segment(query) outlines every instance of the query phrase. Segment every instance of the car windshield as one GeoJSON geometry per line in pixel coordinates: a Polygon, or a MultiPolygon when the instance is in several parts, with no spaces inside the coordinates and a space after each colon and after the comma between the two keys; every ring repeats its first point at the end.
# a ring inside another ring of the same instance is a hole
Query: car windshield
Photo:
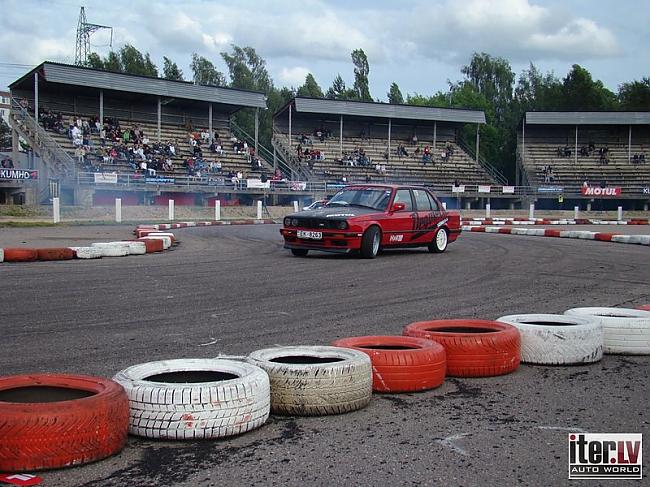
{"type": "Polygon", "coordinates": [[[365,207],[381,211],[385,211],[389,202],[392,190],[389,188],[347,188],[342,190],[332,197],[328,203],[328,206],[356,206],[365,207]]]}

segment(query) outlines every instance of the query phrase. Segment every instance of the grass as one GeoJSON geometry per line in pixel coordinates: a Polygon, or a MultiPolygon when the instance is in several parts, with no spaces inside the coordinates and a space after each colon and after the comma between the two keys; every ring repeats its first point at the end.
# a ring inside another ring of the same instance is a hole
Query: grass
{"type": "Polygon", "coordinates": [[[0,216],[25,217],[32,217],[47,216],[39,207],[19,205],[0,205],[0,216]]]}

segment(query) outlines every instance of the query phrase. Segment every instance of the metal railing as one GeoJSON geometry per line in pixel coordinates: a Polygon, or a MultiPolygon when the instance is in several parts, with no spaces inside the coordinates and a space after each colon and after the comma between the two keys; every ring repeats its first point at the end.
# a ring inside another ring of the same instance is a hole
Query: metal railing
{"type": "MultiPolygon", "coordinates": [[[[479,165],[496,181],[500,184],[507,185],[507,179],[503,173],[493,165],[479,155],[478,160],[479,165]]],[[[469,145],[459,138],[458,144],[475,162],[477,160],[476,153],[469,145]]]]}
{"type": "Polygon", "coordinates": [[[25,107],[16,98],[11,97],[11,113],[16,126],[14,128],[20,132],[40,154],[42,159],[49,165],[53,173],[60,177],[66,178],[70,178],[74,176],[76,172],[76,168],[74,160],[36,121],[29,113],[25,107]]]}
{"type": "Polygon", "coordinates": [[[310,170],[303,165],[298,157],[291,151],[291,143],[288,139],[288,135],[275,131],[272,138],[272,143],[277,152],[280,153],[284,160],[287,161],[288,168],[292,176],[292,179],[298,179],[311,180],[312,178],[312,174],[310,170]]]}

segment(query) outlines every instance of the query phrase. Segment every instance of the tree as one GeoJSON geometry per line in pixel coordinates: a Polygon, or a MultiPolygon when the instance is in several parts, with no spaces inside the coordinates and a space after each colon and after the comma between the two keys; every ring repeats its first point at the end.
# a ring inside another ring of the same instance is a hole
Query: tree
{"type": "Polygon", "coordinates": [[[322,90],[311,73],[307,73],[304,84],[298,88],[297,93],[298,96],[301,96],[317,98],[325,98],[322,90]]]}
{"type": "Polygon", "coordinates": [[[633,110],[646,111],[650,110],[650,78],[645,77],[640,81],[635,81],[627,83],[623,83],[619,88],[618,98],[622,108],[626,110],[633,110]]]}
{"type": "Polygon", "coordinates": [[[9,148],[12,146],[11,129],[4,120],[4,119],[0,117],[0,148],[9,148]]]}
{"type": "Polygon", "coordinates": [[[329,99],[344,100],[357,100],[355,90],[346,88],[345,83],[340,74],[337,74],[336,78],[334,79],[331,87],[330,87],[325,95],[325,97],[329,99]]]}
{"type": "Polygon", "coordinates": [[[612,110],[616,105],[617,100],[615,94],[604,87],[601,81],[593,81],[591,74],[587,70],[574,63],[571,70],[563,80],[563,86],[564,108],[567,110],[612,110]]]}
{"type": "Polygon", "coordinates": [[[497,118],[502,119],[509,102],[511,101],[513,92],[513,85],[515,77],[508,61],[498,57],[494,58],[488,54],[484,53],[474,53],[469,64],[465,66],[461,69],[461,73],[465,75],[467,80],[473,85],[476,91],[484,95],[487,100],[496,108],[497,118]]]}
{"type": "Polygon", "coordinates": [[[355,67],[354,70],[355,80],[353,88],[356,99],[363,101],[371,101],[373,100],[370,94],[368,81],[369,69],[369,64],[365,52],[361,49],[354,49],[351,54],[352,60],[355,67]]]}
{"type": "Polygon", "coordinates": [[[164,65],[163,63],[163,78],[169,80],[180,81],[184,80],[182,71],[178,67],[176,63],[171,61],[172,60],[165,56],[163,58],[164,65]]]}
{"type": "Polygon", "coordinates": [[[206,58],[198,55],[197,53],[193,53],[192,56],[191,68],[193,72],[193,79],[194,83],[198,84],[216,86],[226,86],[226,81],[224,75],[216,69],[213,63],[206,58]]]}
{"type": "Polygon", "coordinates": [[[221,52],[221,55],[228,68],[230,76],[230,87],[250,90],[261,91],[267,94],[272,87],[272,82],[267,70],[265,60],[258,56],[254,48],[250,47],[240,47],[232,44],[232,53],[221,52]]]}
{"type": "Polygon", "coordinates": [[[158,71],[156,66],[151,59],[149,53],[143,54],[136,48],[130,44],[126,44],[120,48],[118,52],[111,51],[106,58],[102,59],[97,53],[90,53],[88,57],[88,65],[93,68],[113,72],[126,73],[136,75],[158,77],[158,71]]]}
{"type": "Polygon", "coordinates": [[[404,102],[403,96],[401,92],[397,83],[393,82],[390,87],[389,92],[387,93],[389,104],[403,104],[404,102]]]}
{"type": "Polygon", "coordinates": [[[517,106],[520,113],[530,110],[558,110],[562,109],[564,101],[562,91],[562,83],[552,72],[542,75],[535,65],[531,63],[528,70],[524,70],[519,77],[514,92],[514,101],[517,106]]]}

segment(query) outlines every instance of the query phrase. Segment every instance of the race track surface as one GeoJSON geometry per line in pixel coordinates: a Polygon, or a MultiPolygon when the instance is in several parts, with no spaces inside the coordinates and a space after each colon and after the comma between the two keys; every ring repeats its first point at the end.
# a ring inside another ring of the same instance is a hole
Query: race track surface
{"type": "MultiPolygon", "coordinates": [[[[647,247],[579,240],[464,233],[444,254],[434,255],[423,249],[387,252],[373,260],[311,252],[307,258],[296,258],[283,249],[277,225],[191,228],[175,231],[182,243],[169,253],[87,261],[0,264],[0,375],[46,372],[81,373],[108,377],[133,364],[162,359],[242,355],[255,349],[276,345],[327,344],[340,337],[376,334],[399,334],[409,322],[443,318],[492,318],[515,313],[558,313],[577,306],[629,306],[650,303],[650,251],[647,247]]],[[[127,448],[118,456],[86,466],[42,473],[46,486],[403,485],[484,486],[488,485],[567,485],[569,431],[642,433],[650,439],[649,387],[650,357],[607,356],[596,365],[568,367],[523,366],[512,375],[480,379],[449,379],[437,390],[414,394],[375,395],[367,409],[345,415],[310,418],[272,416],[264,427],[232,439],[194,442],[159,442],[130,437],[127,448]]],[[[75,242],[129,238],[130,227],[74,227],[75,242]]],[[[64,245],[54,230],[40,229],[47,237],[30,236],[33,241],[52,246],[64,245]]],[[[22,229],[2,229],[8,240],[20,241],[22,229]]]]}

